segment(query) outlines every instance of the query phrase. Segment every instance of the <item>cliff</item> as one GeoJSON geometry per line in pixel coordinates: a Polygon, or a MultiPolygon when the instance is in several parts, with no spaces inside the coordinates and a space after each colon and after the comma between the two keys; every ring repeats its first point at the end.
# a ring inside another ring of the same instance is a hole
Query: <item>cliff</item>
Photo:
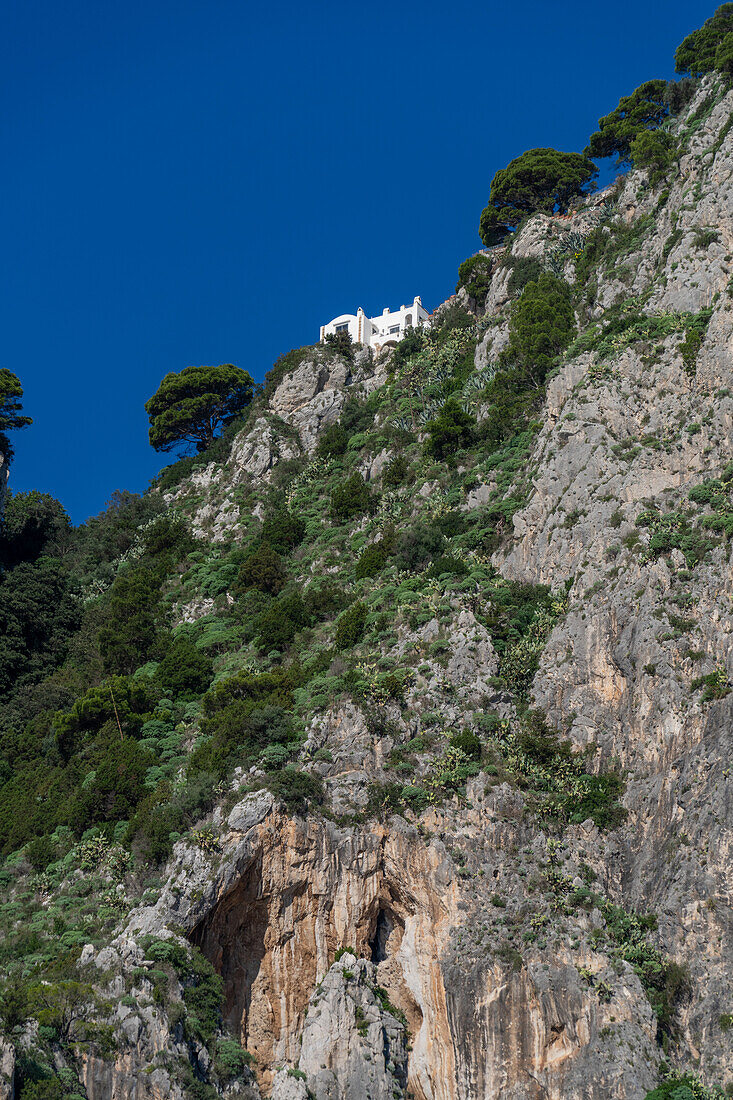
{"type": "MultiPolygon", "coordinates": [[[[180,784],[186,757],[214,739],[217,709],[255,697],[252,677],[290,675],[262,695],[272,729],[287,708],[299,735],[257,744],[218,785],[213,806],[191,829],[174,831],[171,856],[156,881],[145,884],[140,866],[99,872],[122,899],[107,930],[82,948],[79,967],[107,1031],[80,1037],[73,1064],[90,1100],[224,1095],[299,1100],[490,1100],[642,1100],[665,1072],[695,1075],[700,1091],[732,1081],[733,611],[729,537],[733,530],[733,93],[708,76],[674,127],[683,151],[674,174],[653,187],[640,170],[625,175],[605,207],[583,206],[569,218],[532,216],[506,251],[489,256],[490,284],[478,302],[463,291],[436,312],[432,341],[405,359],[304,348],[274,376],[224,460],[212,459],[157,492],[169,513],[184,518],[202,547],[168,584],[171,619],[205,649],[215,630],[216,681],[206,704],[181,720],[183,751],[172,781],[180,784]],[[571,285],[577,331],[516,433],[496,442],[492,385],[510,338],[521,260],[571,285]],[[265,521],[285,511],[302,519],[306,534],[281,554],[311,613],[285,642],[263,644],[248,626],[265,607],[234,582],[265,521]],[[472,443],[426,459],[436,393],[459,395],[476,426],[472,443]],[[222,1021],[207,1031],[194,991],[205,979],[180,961],[193,945],[221,979],[222,1021]],[[354,506],[337,495],[356,473],[367,496],[354,506]]],[[[0,1096],[13,1096],[11,1045],[3,1048],[0,1096]]],[[[21,1054],[39,1042],[37,1022],[12,1039],[21,1054]]],[[[251,711],[231,710],[231,728],[244,728],[251,711]]]]}

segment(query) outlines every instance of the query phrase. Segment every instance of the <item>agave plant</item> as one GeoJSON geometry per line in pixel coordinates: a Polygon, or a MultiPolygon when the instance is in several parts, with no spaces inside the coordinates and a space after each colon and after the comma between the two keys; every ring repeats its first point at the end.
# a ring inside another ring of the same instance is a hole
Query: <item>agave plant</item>
{"type": "Polygon", "coordinates": [[[564,251],[575,254],[584,251],[586,244],[587,236],[577,231],[572,231],[566,235],[560,243],[564,251]]]}
{"type": "Polygon", "coordinates": [[[563,276],[565,261],[564,251],[559,245],[550,252],[546,254],[545,259],[546,268],[553,274],[559,277],[563,276]]]}
{"type": "Polygon", "coordinates": [[[483,390],[494,377],[497,369],[496,364],[491,363],[481,370],[476,372],[469,377],[464,384],[463,391],[464,397],[468,397],[483,390]]]}
{"type": "Polygon", "coordinates": [[[438,401],[432,401],[425,404],[422,409],[416,411],[415,419],[421,426],[432,420],[437,416],[442,406],[442,402],[438,401]]]}
{"type": "Polygon", "coordinates": [[[390,422],[391,426],[401,431],[408,432],[412,431],[412,425],[410,421],[407,417],[402,416],[398,417],[393,417],[390,422]]]}

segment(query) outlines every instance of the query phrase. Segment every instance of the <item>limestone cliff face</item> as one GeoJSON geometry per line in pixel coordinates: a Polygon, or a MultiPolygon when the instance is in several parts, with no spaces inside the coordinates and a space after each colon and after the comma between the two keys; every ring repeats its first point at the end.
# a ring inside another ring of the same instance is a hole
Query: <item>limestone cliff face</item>
{"type": "Polygon", "coordinates": [[[14,1092],[13,1083],[15,1072],[16,1057],[14,1048],[10,1043],[3,1040],[0,1044],[0,1100],[13,1100],[13,1096],[14,1092]]]}
{"type": "MultiPolygon", "coordinates": [[[[637,906],[659,912],[663,945],[691,966],[695,995],[682,1014],[688,1048],[709,1072],[727,1078],[733,1071],[730,1037],[717,1026],[733,980],[731,930],[733,807],[730,697],[710,708],[690,686],[695,678],[720,668],[733,677],[733,625],[728,548],[713,551],[689,573],[681,550],[650,560],[638,551],[636,519],[644,509],[689,509],[689,491],[706,478],[717,477],[733,456],[733,298],[730,293],[733,240],[733,148],[730,138],[716,141],[731,115],[733,96],[727,94],[694,137],[680,174],[651,232],[627,262],[634,281],[602,287],[605,302],[650,290],[647,311],[713,309],[694,375],[685,369],[679,336],[666,337],[650,354],[630,349],[615,357],[605,378],[593,374],[590,355],[573,361],[550,383],[545,424],[534,455],[537,471],[528,507],[515,517],[516,543],[499,565],[506,576],[545,582],[573,578],[568,614],[549,640],[534,687],[535,700],[556,720],[572,714],[571,735],[580,746],[592,740],[629,770],[626,803],[632,820],[614,860],[604,863],[608,880],[637,906]],[[713,226],[719,237],[705,251],[691,247],[695,231],[713,226]],[[658,267],[674,225],[678,240],[658,267]]],[[[619,204],[638,218],[652,213],[656,194],[637,203],[634,173],[624,185],[619,204]]]]}
{"type": "MultiPolygon", "coordinates": [[[[530,461],[531,485],[506,545],[493,555],[493,565],[503,578],[568,589],[567,610],[551,630],[530,690],[531,701],[581,749],[596,744],[598,768],[616,761],[625,776],[626,823],[602,833],[590,818],[552,837],[523,786],[486,771],[468,780],[465,795],[405,816],[368,816],[370,784],[388,779],[391,756],[420,734],[426,713],[457,729],[466,714],[490,709],[508,723],[516,711],[497,678],[501,662],[468,588],[441,619],[431,611],[395,632],[381,656],[392,669],[411,652],[422,654],[400,704],[386,702],[378,729],[353,700],[338,699],[310,721],[300,762],[325,781],[327,815],[288,816],[268,792],[244,793],[241,773],[208,823],[216,840],[208,852],[185,839],[178,842],[157,902],[134,910],[112,945],[92,954],[105,996],[119,1001],[124,973],[136,975],[144,1009],[115,1004],[116,1056],[88,1052],[82,1073],[90,1100],[151,1100],[185,1095],[170,1066],[184,1058],[201,1081],[207,1080],[207,1056],[153,1000],[145,974],[145,934],[196,944],[224,980],[226,1020],[254,1060],[251,1074],[221,1094],[290,1100],[641,1100],[656,1083],[662,1058],[710,1083],[733,1079],[733,1043],[720,1021],[733,1011],[733,692],[733,590],[729,543],[720,541],[691,566],[683,548],[652,547],[654,528],[636,524],[642,512],[705,533],[689,492],[733,461],[733,136],[733,92],[720,96],[707,115],[700,109],[715,87],[707,79],[677,127],[688,148],[667,194],[633,171],[620,187],[609,229],[642,226],[631,246],[600,278],[585,329],[614,304],[642,300],[646,316],[711,310],[701,349],[691,364],[682,328],[616,348],[602,360],[592,348],[566,359],[551,382],[530,461]],[[614,909],[658,914],[644,948],[690,969],[669,1049],[662,1050],[657,1019],[634,965],[615,948],[614,909]],[[715,672],[724,688],[711,703],[692,683],[715,672]]],[[[267,410],[235,440],[228,466],[206,466],[168,497],[214,542],[235,536],[242,521],[237,494],[269,480],[278,463],[313,452],[320,432],[337,420],[350,393],[367,394],[385,382],[385,366],[360,353],[351,365],[316,349],[276,385],[267,410]]],[[[568,220],[535,216],[512,243],[512,256],[545,259],[568,232],[586,233],[603,220],[588,206],[568,220]]],[[[498,264],[480,313],[479,369],[492,361],[508,341],[509,267],[498,264]]],[[[456,508],[470,517],[485,506],[496,484],[474,484],[456,508]]],[[[414,516],[436,495],[438,482],[422,481],[408,502],[414,516]]],[[[362,461],[364,477],[379,479],[390,455],[384,449],[362,461]]],[[[12,1075],[11,1052],[1,1048],[0,1097],[12,1075]]],[[[420,749],[415,769],[428,777],[436,762],[420,749]]],[[[204,599],[180,612],[191,620],[211,609],[204,599]]]]}
{"type": "MultiPolygon", "coordinates": [[[[605,1097],[611,1084],[616,1096],[635,1096],[653,1083],[658,1059],[652,1013],[631,966],[616,974],[603,952],[589,948],[579,957],[562,948],[549,965],[545,952],[530,948],[522,960],[517,952],[497,951],[483,881],[505,892],[509,912],[526,907],[525,869],[546,867],[545,842],[517,855],[531,836],[521,820],[521,800],[507,788],[488,789],[478,780],[468,793],[472,810],[457,806],[426,819],[420,832],[397,817],[380,826],[339,828],[324,821],[285,819],[267,794],[247,796],[220,825],[220,852],[214,864],[198,850],[180,844],[166,887],[155,907],[136,911],[116,949],[128,959],[133,937],[142,932],[160,934],[175,923],[205,953],[225,980],[227,1019],[258,1061],[260,1086],[269,1091],[275,1068],[285,1063],[300,1071],[317,1097],[383,1096],[385,1079],[393,1080],[392,1095],[408,1092],[421,1100],[462,1100],[489,1096],[605,1097]],[[609,984],[610,998],[601,1004],[578,966],[609,984]],[[363,1061],[370,1044],[374,1083],[366,1088],[363,1061]],[[372,990],[381,989],[389,1007],[387,1025],[372,990]],[[337,951],[352,948],[369,963],[346,954],[334,964],[337,951]],[[451,856],[439,836],[448,834],[458,847],[451,856]],[[409,1060],[404,1055],[401,1028],[410,1036],[409,1060]],[[625,1042],[634,1052],[633,1066],[626,1067],[625,1042]]],[[[593,923],[583,915],[565,934],[586,939],[593,923]]]]}
{"type": "MultiPolygon", "coordinates": [[[[678,333],[655,342],[654,350],[629,346],[596,371],[593,352],[572,359],[549,384],[544,426],[533,454],[534,482],[527,506],[514,519],[515,539],[509,554],[498,552],[494,563],[506,577],[557,585],[572,578],[569,610],[548,641],[533,688],[534,699],[582,747],[592,741],[627,770],[628,825],[608,840],[581,830],[567,843],[570,877],[585,853],[611,897],[659,914],[658,946],[691,967],[691,996],[680,1012],[681,1056],[694,1059],[711,1080],[733,1076],[733,1049],[717,1021],[726,1010],[733,981],[732,890],[731,696],[711,709],[689,687],[694,677],[722,667],[733,678],[733,603],[727,548],[713,551],[688,580],[681,552],[646,561],[636,545],[636,517],[649,506],[668,512],[685,505],[691,486],[718,474],[733,457],[733,302],[729,288],[733,242],[733,144],[724,130],[733,110],[733,94],[726,95],[695,133],[668,196],[642,189],[643,176],[631,172],[617,200],[620,218],[632,224],[647,217],[650,228],[614,275],[598,286],[598,309],[646,293],[645,312],[713,310],[694,373],[687,369],[678,333]],[[694,247],[696,233],[714,227],[718,237],[704,249],[694,247]],[[673,625],[680,617],[681,575],[685,580],[685,634],[673,625]]],[[[568,920],[553,948],[510,950],[482,932],[490,895],[499,881],[510,909],[529,905],[525,846],[539,853],[523,826],[521,798],[475,785],[466,807],[431,816],[417,833],[395,818],[385,827],[340,831],[321,822],[301,824],[266,817],[255,828],[244,868],[185,916],[184,925],[227,979],[230,1018],[263,1067],[300,1063],[312,1088],[319,1068],[299,1047],[310,999],[339,947],[352,946],[374,960],[379,982],[405,1016],[411,1039],[406,1088],[421,1100],[505,1097],[640,1097],[653,1084],[660,1055],[650,1008],[630,966],[619,975],[592,944],[593,914],[568,920]],[[597,997],[580,971],[614,990],[607,1003],[597,997]]],[[[297,427],[303,447],[311,448],[315,417],[338,406],[337,392],[311,364],[280,384],[272,408],[297,427]]],[[[565,231],[588,232],[599,219],[592,210],[563,225],[538,215],[513,244],[514,256],[544,256],[565,231]]],[[[357,714],[322,731],[318,745],[334,748],[346,742],[353,772],[357,714]]],[[[507,322],[491,327],[477,353],[478,367],[502,349],[507,322]]],[[[507,270],[498,270],[486,300],[487,315],[497,314],[507,299],[507,270]]],[[[337,1050],[341,1026],[334,1024],[333,1043],[321,1058],[344,1082],[354,1077],[337,1050]]],[[[465,681],[493,675],[492,656],[485,653],[465,681]]],[[[359,762],[363,773],[375,775],[380,753],[378,742],[359,762]]],[[[710,89],[704,84],[687,115],[693,116],[710,89]]],[[[340,773],[337,765],[324,770],[338,790],[340,773]]],[[[546,874],[547,850],[538,859],[546,874]]]]}

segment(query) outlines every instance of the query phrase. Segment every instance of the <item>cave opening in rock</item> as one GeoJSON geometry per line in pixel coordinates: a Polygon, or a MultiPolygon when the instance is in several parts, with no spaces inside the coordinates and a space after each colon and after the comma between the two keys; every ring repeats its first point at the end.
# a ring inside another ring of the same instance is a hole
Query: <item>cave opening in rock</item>
{"type": "Polygon", "coordinates": [[[189,937],[192,943],[199,947],[223,979],[225,999],[223,1016],[246,1047],[251,1037],[251,1014],[253,995],[265,954],[265,940],[269,919],[267,902],[261,895],[261,867],[254,862],[237,884],[193,930],[189,937]]]}
{"type": "Polygon", "coordinates": [[[394,934],[397,930],[401,931],[401,923],[395,915],[389,908],[382,906],[378,911],[373,934],[368,942],[371,954],[371,961],[376,964],[386,961],[394,948],[394,934]]]}

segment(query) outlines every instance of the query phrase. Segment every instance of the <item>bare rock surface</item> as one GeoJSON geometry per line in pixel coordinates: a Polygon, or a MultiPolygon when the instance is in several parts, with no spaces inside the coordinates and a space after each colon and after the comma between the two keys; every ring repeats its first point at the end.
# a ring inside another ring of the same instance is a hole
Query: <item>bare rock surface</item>
{"type": "Polygon", "coordinates": [[[375,991],[377,980],[375,965],[346,951],[331,967],[312,995],[304,1027],[298,1069],[305,1073],[308,1087],[317,1100],[396,1100],[404,1096],[407,1083],[407,1047],[405,1026],[384,1004],[375,991]]]}
{"type": "Polygon", "coordinates": [[[314,450],[320,433],[323,429],[337,420],[350,393],[365,394],[384,382],[386,375],[384,364],[380,360],[376,365],[369,349],[355,352],[353,363],[326,353],[322,348],[315,348],[311,357],[307,358],[281,381],[270,402],[271,410],[295,429],[305,450],[310,453],[314,450]]]}
{"type": "MultiPolygon", "coordinates": [[[[133,914],[124,937],[145,931],[160,934],[171,922],[183,928],[219,970],[225,981],[227,1019],[258,1060],[262,1088],[273,1087],[273,1067],[285,1062],[305,1073],[309,1087],[318,1097],[385,1097],[387,1087],[407,1089],[422,1100],[491,1095],[498,1082],[517,1097],[539,1079],[548,1096],[560,1097],[597,1072],[630,1097],[653,1080],[657,1061],[652,1013],[631,967],[613,973],[603,952],[588,950],[588,968],[611,982],[609,1002],[600,1004],[571,961],[545,966],[542,953],[529,951],[520,970],[474,944],[472,931],[486,927],[487,901],[474,886],[478,872],[506,891],[511,906],[522,904],[521,882],[504,855],[523,840],[521,795],[476,781],[469,792],[471,811],[437,810],[425,821],[430,833],[450,831],[472,870],[465,883],[437,834],[426,843],[417,831],[396,817],[386,825],[341,829],[327,823],[283,818],[267,795],[250,795],[234,807],[220,836],[218,863],[182,842],[157,906],[133,914]],[[619,1035],[627,1028],[637,1058],[625,1079],[621,1051],[605,1042],[610,1020],[619,1035]],[[402,1015],[413,1046],[405,1071],[402,1015]],[[334,964],[337,948],[353,948],[361,958],[345,955],[334,964]],[[384,988],[391,1010],[374,990],[384,988]]],[[[296,1087],[278,1077],[277,1089],[296,1087]]],[[[601,1086],[586,1095],[606,1096],[601,1086]]]]}

